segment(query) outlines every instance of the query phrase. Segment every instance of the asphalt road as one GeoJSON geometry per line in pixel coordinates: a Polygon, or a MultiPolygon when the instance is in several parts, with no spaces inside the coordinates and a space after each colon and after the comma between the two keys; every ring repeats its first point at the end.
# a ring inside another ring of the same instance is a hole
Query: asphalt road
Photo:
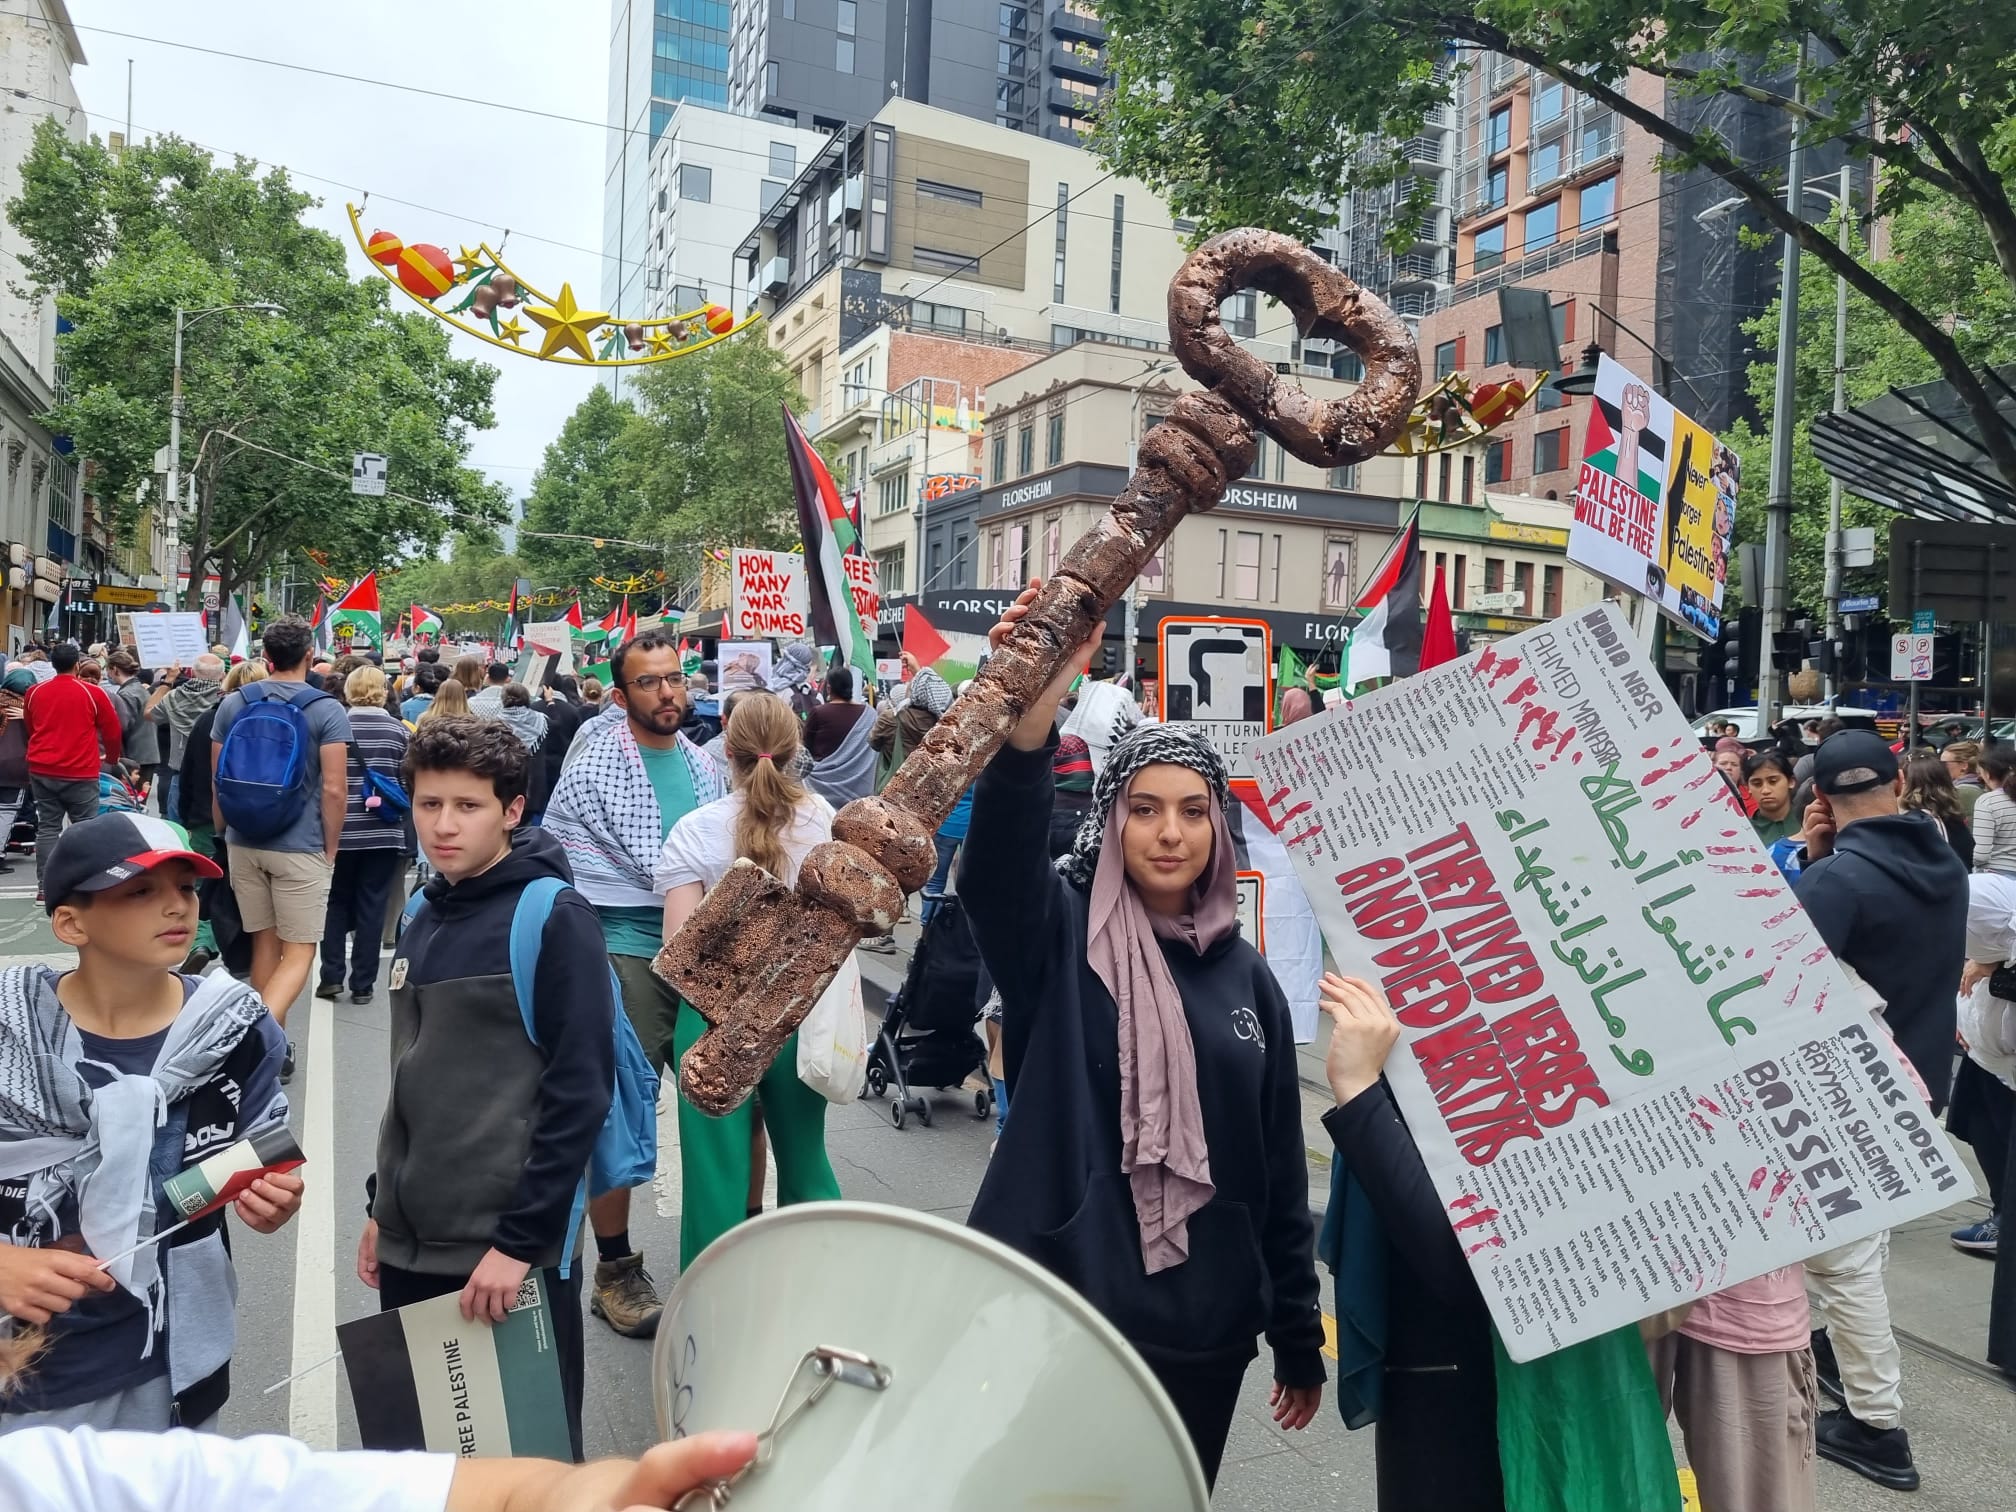
{"type": "MultiPolygon", "coordinates": [[[[356,1424],[334,1342],[335,1324],[375,1310],[376,1298],[355,1278],[354,1258],[387,1078],[386,1011],[381,972],[379,997],[365,1006],[302,999],[287,1019],[300,1059],[291,1091],[293,1124],[308,1156],[309,1199],[298,1221],[277,1235],[234,1234],[240,1289],[233,1395],[221,1421],[225,1433],[289,1432],[317,1446],[356,1446],[356,1424]]],[[[1890,1277],[1893,1311],[1904,1348],[1906,1417],[1925,1482],[1912,1504],[1929,1512],[2007,1512],[2009,1466],[2016,1463],[2016,1390],[1982,1363],[1991,1266],[1952,1251],[1945,1234],[1986,1211],[1977,1199],[1894,1233],[1890,1277]]],[[[845,1197],[963,1218],[986,1166],[993,1125],[975,1118],[970,1094],[941,1094],[932,1127],[891,1128],[885,1103],[869,1101],[830,1110],[828,1144],[845,1197]]],[[[1371,1434],[1345,1432],[1329,1402],[1306,1433],[1284,1435],[1266,1414],[1266,1370],[1257,1366],[1250,1373],[1213,1506],[1240,1511],[1375,1508],[1371,1434]]],[[[587,1324],[586,1444],[591,1454],[634,1453],[654,1440],[650,1344],[617,1338],[592,1317],[587,1324]]],[[[678,1191],[675,1123],[661,1117],[661,1175],[654,1191],[637,1196],[631,1229],[663,1291],[676,1281],[678,1191]]],[[[25,868],[0,879],[0,964],[67,960],[49,935],[25,868]]],[[[1311,1152],[1312,1203],[1319,1207],[1329,1174],[1318,1117],[1324,1108],[1319,1045],[1305,1048],[1305,1121],[1311,1152]]],[[[1897,1496],[1822,1462],[1819,1504],[1829,1512],[1894,1505],[1897,1496]]],[[[899,982],[903,959],[862,954],[872,1005],[899,982]]],[[[919,1508],[932,1503],[894,1466],[885,1486],[864,1490],[863,1503],[884,1490],[919,1508]]]]}

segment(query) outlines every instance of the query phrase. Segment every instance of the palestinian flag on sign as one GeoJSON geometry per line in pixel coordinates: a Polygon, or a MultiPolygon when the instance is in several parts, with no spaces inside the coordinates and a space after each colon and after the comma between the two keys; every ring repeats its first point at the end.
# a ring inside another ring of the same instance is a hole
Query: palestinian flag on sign
{"type": "Polygon", "coordinates": [[[372,1314],[337,1327],[337,1339],[349,1381],[363,1449],[382,1451],[424,1451],[468,1457],[529,1457],[572,1460],[553,1318],[540,1271],[527,1275],[501,1324],[470,1323],[461,1316],[459,1294],[454,1292],[391,1311],[372,1314]]]}
{"type": "Polygon", "coordinates": [[[443,622],[440,616],[423,605],[414,604],[410,606],[411,625],[410,630],[414,636],[425,634],[440,635],[443,629],[443,622]]]}
{"type": "Polygon", "coordinates": [[[184,1221],[197,1219],[231,1202],[262,1176],[294,1170],[305,1163],[305,1156],[285,1122],[270,1125],[187,1168],[164,1182],[163,1193],[184,1221]]]}
{"type": "Polygon", "coordinates": [[[838,493],[837,485],[787,404],[782,409],[800,528],[808,565],[808,587],[815,644],[838,648],[838,661],[871,676],[874,656],[871,640],[854,608],[853,594],[840,558],[859,547],[859,537],[838,493]]]}
{"type": "Polygon", "coordinates": [[[361,579],[330,608],[327,619],[331,641],[341,641],[345,625],[349,627],[350,644],[367,644],[374,648],[382,648],[383,636],[380,614],[380,599],[375,570],[361,579]]]}
{"type": "Polygon", "coordinates": [[[986,636],[954,632],[946,635],[931,624],[916,604],[904,606],[901,644],[904,652],[915,658],[920,668],[931,668],[956,690],[960,683],[974,676],[988,649],[986,636]]]}

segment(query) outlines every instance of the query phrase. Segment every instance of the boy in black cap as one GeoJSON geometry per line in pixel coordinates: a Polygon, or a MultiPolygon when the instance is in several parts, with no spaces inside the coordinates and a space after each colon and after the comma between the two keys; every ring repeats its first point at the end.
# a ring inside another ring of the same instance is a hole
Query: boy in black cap
{"type": "MultiPolygon", "coordinates": [[[[210,1423],[228,1395],[235,1288],[221,1209],[156,1244],[145,1243],[180,1217],[160,1194],[164,1179],[288,1115],[278,1078],[285,1039],[253,989],[221,973],[202,979],[175,972],[195,936],[197,880],[221,875],[213,861],[192,851],[179,827],[143,814],[110,814],[69,827],[45,860],[44,887],[53,933],[79,956],[74,971],[33,964],[0,971],[0,1287],[0,1311],[49,1333],[48,1351],[0,1408],[0,1433],[31,1426],[156,1430],[210,1423]]],[[[303,1183],[296,1175],[263,1176],[232,1204],[247,1227],[270,1234],[298,1210],[303,1183]]]]}
{"type": "MultiPolygon", "coordinates": [[[[1966,871],[1937,827],[1921,814],[1900,812],[1901,777],[1897,757],[1874,732],[1846,729],[1827,738],[1813,755],[1816,797],[1804,816],[1807,861],[1794,890],[1829,949],[1883,1000],[1882,1020],[1923,1083],[1934,1112],[1943,1110],[1952,1081],[1957,987],[1964,962],[1969,891],[1966,871]]],[[[1816,1446],[1822,1455],[1892,1489],[1916,1489],[1920,1480],[1901,1421],[1901,1361],[1892,1329],[1883,1280],[1889,1237],[1884,1232],[1806,1261],[1809,1291],[1821,1329],[1812,1336],[1821,1385],[1845,1404],[1819,1417],[1816,1446]]]]}

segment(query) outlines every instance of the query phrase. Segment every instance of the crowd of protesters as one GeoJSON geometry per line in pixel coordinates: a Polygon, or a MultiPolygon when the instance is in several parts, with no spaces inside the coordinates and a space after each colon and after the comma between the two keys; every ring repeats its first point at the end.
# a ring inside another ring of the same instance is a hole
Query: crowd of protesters
{"type": "MultiPolygon", "coordinates": [[[[638,1180],[584,1183],[629,1037],[655,1072],[675,1069],[705,1027],[650,963],[733,864],[750,860],[788,882],[846,804],[883,788],[963,691],[912,660],[888,688],[787,646],[766,684],[735,667],[718,696],[682,642],[653,630],[624,642],[599,666],[528,688],[502,660],[325,653],[304,621],[280,619],[248,660],[216,648],[186,668],[144,669],[129,650],[53,645],[10,661],[0,685],[0,818],[32,811],[38,896],[79,967],[0,974],[0,1055],[19,1026],[75,1025],[71,1055],[156,1077],[163,1040],[182,1047],[184,1119],[123,1137],[119,1158],[144,1178],[108,1219],[101,1196],[36,1172],[20,1193],[0,1185],[0,1263],[0,1309],[50,1331],[1,1361],[0,1432],[213,1425],[230,1355],[152,1347],[163,1320],[229,1320],[229,1249],[200,1269],[225,1220],[161,1245],[172,1261],[135,1279],[40,1238],[40,1225],[145,1237],[170,1219],[143,1191],[164,1141],[241,1135],[285,1115],[294,1055],[284,1024],[302,993],[368,1005],[384,990],[393,1074],[355,1267],[387,1308],[453,1293],[467,1317],[498,1319],[534,1271],[552,1298],[570,1440],[581,1453],[585,1314],[627,1338],[652,1337],[665,1304],[629,1221],[638,1180]],[[241,755],[261,740],[291,741],[301,769],[285,792],[254,802],[241,755]],[[528,906],[530,981],[517,982],[528,906]]],[[[1337,1277],[1337,1403],[1349,1425],[1375,1423],[1382,1508],[1504,1506],[1502,1425],[1541,1423],[1539,1453],[1570,1476],[1621,1460],[1590,1412],[1530,1417],[1496,1367],[1488,1311],[1382,1073],[1401,1028],[1377,987],[1325,974],[1334,1194],[1320,1239],[1311,1213],[1290,998],[1236,923],[1237,814],[1222,758],[1196,733],[1149,719],[1132,691],[1087,669],[1091,644],[1045,690],[943,825],[918,917],[955,891],[981,958],[998,1139],[971,1224],[1039,1260],[1089,1299],[1147,1360],[1214,1481],[1250,1362],[1268,1348],[1273,1420],[1292,1431],[1313,1421],[1328,1385],[1317,1259],[1337,1277]]],[[[1978,1153],[1994,1210],[1952,1242],[1996,1262],[1989,1360],[2016,1375],[2016,1258],[1999,1251],[1999,1217],[2016,1144],[2016,774],[2005,751],[1960,740],[1899,754],[1871,732],[1830,721],[1759,752],[1724,734],[1712,759],[1931,1104],[1978,1153]]],[[[1721,1292],[1644,1327],[1636,1406],[1677,1418],[1707,1509],[1814,1507],[1816,1452],[1896,1490],[1917,1487],[1879,1234],[1721,1292]]],[[[794,1034],[736,1115],[713,1119],[678,1098],[682,1268],[763,1204],[763,1167],[774,1159],[780,1205],[837,1198],[822,1095],[801,1078],[794,1034]]],[[[232,1207],[243,1227],[270,1234],[299,1207],[301,1179],[267,1176],[232,1207]]],[[[1321,691],[1286,689],[1284,723],[1319,711],[1321,691]]],[[[0,1107],[0,1152],[25,1137],[0,1107]]],[[[91,1450],[48,1439],[51,1462],[91,1450]]]]}

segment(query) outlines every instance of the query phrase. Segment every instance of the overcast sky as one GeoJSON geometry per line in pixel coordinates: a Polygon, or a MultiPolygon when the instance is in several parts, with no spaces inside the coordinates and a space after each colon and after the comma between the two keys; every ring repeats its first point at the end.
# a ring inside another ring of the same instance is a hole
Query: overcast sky
{"type": "MultiPolygon", "coordinates": [[[[369,267],[350,234],[344,207],[360,187],[373,192],[364,225],[449,248],[512,231],[507,259],[549,292],[568,280],[584,306],[600,298],[602,186],[607,133],[599,124],[572,124],[114,36],[98,27],[541,109],[600,123],[606,112],[608,0],[491,0],[462,9],[403,0],[344,0],[335,5],[275,4],[268,0],[67,0],[89,62],[75,74],[95,135],[123,129],[127,108],[127,60],[133,60],[132,119],[136,138],[168,130],[212,148],[286,166],[323,203],[310,216],[345,242],[354,275],[369,267]],[[388,195],[434,208],[388,203],[388,195]]],[[[457,355],[482,358],[497,368],[497,427],[474,436],[472,461],[522,497],[546,446],[592,382],[588,375],[505,353],[455,334],[457,355]]]]}

